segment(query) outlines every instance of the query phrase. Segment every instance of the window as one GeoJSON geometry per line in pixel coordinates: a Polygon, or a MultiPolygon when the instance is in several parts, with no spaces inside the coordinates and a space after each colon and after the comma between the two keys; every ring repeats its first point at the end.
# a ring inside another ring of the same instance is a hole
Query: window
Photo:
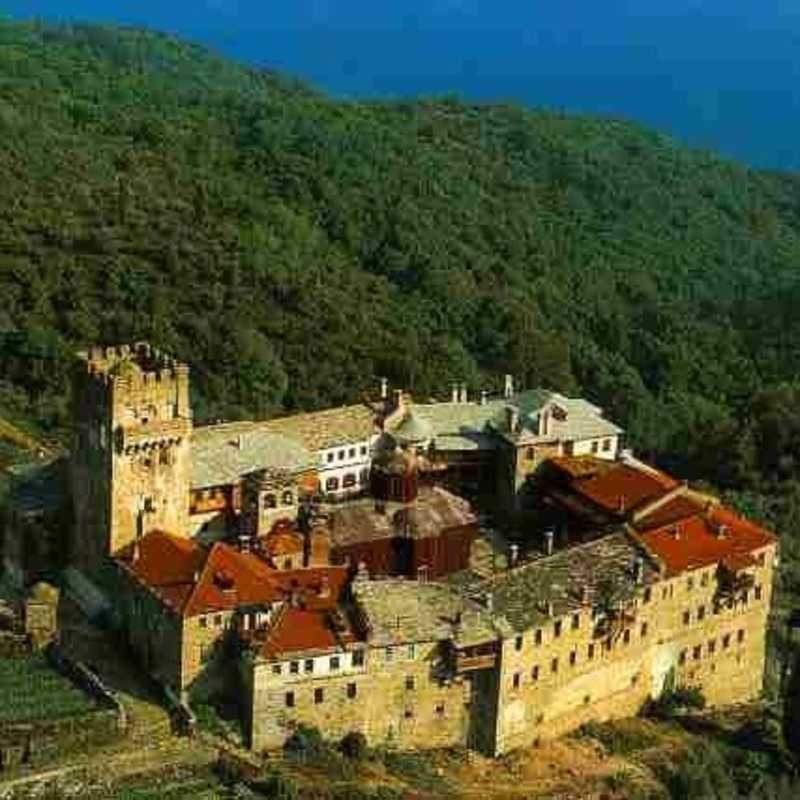
{"type": "Polygon", "coordinates": [[[645,589],[643,596],[643,603],[646,604],[650,602],[652,598],[652,591],[650,587],[649,587],[645,589]]]}
{"type": "Polygon", "coordinates": [[[394,654],[392,646],[387,646],[384,651],[385,657],[385,661],[392,662],[394,654]]]}
{"type": "Polygon", "coordinates": [[[689,611],[684,611],[683,614],[683,624],[685,625],[689,625],[691,620],[691,616],[689,611]]]}
{"type": "Polygon", "coordinates": [[[595,455],[598,451],[598,443],[596,440],[591,442],[591,453],[595,455]]]}
{"type": "Polygon", "coordinates": [[[351,487],[355,485],[357,481],[356,475],[353,473],[347,473],[343,478],[342,483],[343,487],[347,488],[351,487]]]}
{"type": "Polygon", "coordinates": [[[294,692],[286,692],[285,697],[285,704],[287,708],[293,708],[295,704],[295,699],[294,692]]]}
{"type": "Polygon", "coordinates": [[[612,648],[612,641],[610,637],[607,637],[603,642],[603,650],[607,652],[611,650],[612,648]]]}
{"type": "Polygon", "coordinates": [[[595,653],[595,645],[594,643],[590,643],[587,647],[587,659],[591,661],[594,657],[595,653]]]}
{"type": "Polygon", "coordinates": [[[352,666],[363,666],[364,662],[364,650],[356,650],[352,652],[352,666]]]}
{"type": "Polygon", "coordinates": [[[356,455],[356,449],[354,448],[350,448],[348,452],[348,457],[353,459],[356,455]]]}
{"type": "Polygon", "coordinates": [[[687,590],[691,591],[694,587],[694,577],[690,575],[687,579],[687,590]]]}
{"type": "Polygon", "coordinates": [[[727,650],[730,644],[730,634],[725,634],[722,638],[722,648],[727,650]]]}
{"type": "Polygon", "coordinates": [[[271,509],[276,507],[277,503],[275,495],[270,493],[265,495],[264,500],[264,504],[266,508],[271,509]]]}
{"type": "Polygon", "coordinates": [[[290,673],[293,674],[298,674],[299,672],[299,662],[297,661],[291,661],[289,666],[290,668],[290,673]]]}
{"type": "Polygon", "coordinates": [[[701,658],[702,648],[700,645],[696,645],[693,649],[693,658],[694,660],[698,660],[701,658]]]}
{"type": "Polygon", "coordinates": [[[289,505],[293,504],[294,500],[294,496],[292,492],[287,490],[282,494],[282,500],[284,505],[289,505]]]}
{"type": "Polygon", "coordinates": [[[765,562],[765,556],[764,552],[762,552],[758,554],[757,558],[757,562],[759,566],[764,566],[765,562]]]}
{"type": "Polygon", "coordinates": [[[558,639],[561,635],[562,629],[562,623],[560,619],[554,623],[554,637],[558,639]]]}
{"type": "Polygon", "coordinates": [[[415,678],[412,676],[406,676],[405,681],[405,689],[412,692],[415,688],[415,678]]]}
{"type": "Polygon", "coordinates": [[[631,636],[630,629],[626,629],[623,634],[623,641],[626,645],[630,643],[631,636]]]}
{"type": "Polygon", "coordinates": [[[584,705],[588,705],[591,701],[591,697],[590,695],[586,695],[583,697],[583,701],[584,705]]]}
{"type": "Polygon", "coordinates": [[[445,711],[445,707],[444,703],[441,702],[436,704],[435,709],[436,714],[441,716],[442,715],[443,715],[445,711]]]}
{"type": "Polygon", "coordinates": [[[328,463],[333,462],[334,458],[334,453],[330,452],[327,455],[327,461],[328,463]]]}
{"type": "Polygon", "coordinates": [[[345,450],[340,450],[338,453],[338,460],[343,460],[345,456],[345,450]]]}
{"type": "Polygon", "coordinates": [[[314,704],[321,704],[324,700],[324,692],[323,688],[316,688],[314,691],[314,704]]]}
{"type": "Polygon", "coordinates": [[[363,445],[360,448],[360,455],[364,456],[365,455],[367,454],[367,447],[363,445]]]}
{"type": "Polygon", "coordinates": [[[574,630],[579,628],[580,626],[580,616],[578,613],[574,613],[572,617],[572,629],[574,630]]]}
{"type": "Polygon", "coordinates": [[[757,601],[762,599],[762,586],[759,584],[754,587],[754,596],[757,601]]]}
{"type": "Polygon", "coordinates": [[[576,665],[577,657],[577,652],[576,650],[572,650],[569,656],[569,660],[570,666],[574,666],[576,665]]]}
{"type": "Polygon", "coordinates": [[[166,448],[162,448],[159,453],[159,463],[163,465],[170,465],[170,451],[166,448]]]}
{"type": "Polygon", "coordinates": [[[639,678],[639,674],[634,674],[631,678],[631,686],[636,686],[638,682],[639,678]]]}
{"type": "Polygon", "coordinates": [[[410,660],[414,660],[416,656],[416,643],[409,643],[407,650],[407,658],[410,660]]]}
{"type": "Polygon", "coordinates": [[[535,632],[534,639],[535,645],[540,646],[542,643],[542,630],[538,628],[535,632]]]}
{"type": "Polygon", "coordinates": [[[330,669],[333,671],[339,670],[340,666],[340,658],[337,656],[331,656],[330,659],[330,669]]]}
{"type": "Polygon", "coordinates": [[[716,640],[714,639],[710,639],[707,646],[709,656],[714,655],[716,648],[716,640]]]}
{"type": "Polygon", "coordinates": [[[533,447],[528,447],[526,451],[526,456],[527,460],[534,460],[535,458],[535,451],[533,447]]]}
{"type": "Polygon", "coordinates": [[[534,665],[531,671],[531,677],[533,681],[538,681],[539,677],[539,665],[534,665]]]}
{"type": "Polygon", "coordinates": [[[679,663],[680,665],[684,665],[686,661],[687,656],[687,652],[686,649],[682,649],[679,655],[679,663]]]}
{"type": "Polygon", "coordinates": [[[513,674],[512,683],[514,689],[518,689],[520,685],[520,674],[521,673],[517,672],[513,674]]]}
{"type": "Polygon", "coordinates": [[[523,637],[518,635],[515,639],[515,650],[519,652],[522,648],[523,642],[523,637]]]}
{"type": "Polygon", "coordinates": [[[208,623],[207,621],[207,617],[205,616],[200,616],[199,619],[199,624],[201,628],[206,628],[208,623]]]}
{"type": "Polygon", "coordinates": [[[337,477],[331,477],[326,480],[326,491],[336,491],[339,486],[339,482],[337,477]]]}
{"type": "Polygon", "coordinates": [[[611,450],[612,440],[610,439],[607,439],[603,440],[602,448],[604,452],[607,452],[611,450]]]}
{"type": "Polygon", "coordinates": [[[737,632],[737,643],[741,643],[743,642],[745,637],[745,633],[744,629],[739,629],[737,632]]]}
{"type": "Polygon", "coordinates": [[[556,673],[558,672],[558,659],[557,657],[552,659],[551,666],[551,672],[556,673]]]}
{"type": "Polygon", "coordinates": [[[291,570],[292,568],[292,563],[293,563],[291,558],[288,558],[283,560],[283,569],[286,570],[291,570]]]}
{"type": "Polygon", "coordinates": [[[645,639],[648,633],[648,624],[645,620],[641,625],[641,637],[645,639]]]}
{"type": "Polygon", "coordinates": [[[411,709],[405,709],[404,712],[404,718],[408,719],[412,719],[414,715],[413,710],[411,709]]]}
{"type": "Polygon", "coordinates": [[[705,606],[702,605],[698,608],[697,617],[698,622],[704,620],[705,616],[705,606]]]}
{"type": "Polygon", "coordinates": [[[218,628],[221,627],[223,623],[221,614],[216,614],[214,620],[214,626],[218,628]]]}
{"type": "Polygon", "coordinates": [[[348,683],[346,692],[348,699],[354,699],[357,695],[357,683],[348,683]]]}
{"type": "Polygon", "coordinates": [[[314,659],[306,659],[304,663],[304,671],[307,673],[313,673],[314,669],[314,659]]]}
{"type": "Polygon", "coordinates": [[[282,669],[281,664],[274,664],[272,667],[272,671],[274,675],[279,675],[282,673],[282,669]]]}

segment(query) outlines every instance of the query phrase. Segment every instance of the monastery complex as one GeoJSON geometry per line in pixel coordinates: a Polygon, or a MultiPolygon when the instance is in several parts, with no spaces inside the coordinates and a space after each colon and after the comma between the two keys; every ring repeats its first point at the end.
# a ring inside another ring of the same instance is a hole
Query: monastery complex
{"type": "Polygon", "coordinates": [[[632,715],[671,686],[698,686],[713,706],[753,699],[762,691],[766,632],[777,552],[777,537],[684,483],[638,460],[624,446],[624,434],[595,404],[543,390],[519,391],[509,375],[498,390],[469,396],[465,386],[454,386],[442,400],[423,402],[381,380],[371,397],[356,405],[260,421],[194,426],[188,366],[142,343],[114,348],[93,348],[77,358],[74,386],[74,444],[67,462],[43,465],[17,483],[3,540],[5,572],[28,585],[58,562],[72,594],[115,620],[144,670],[175,696],[187,700],[214,687],[235,697],[253,750],[279,748],[300,723],[316,726],[329,739],[360,731],[370,744],[408,749],[463,745],[494,756],[562,734],[587,721],[632,715]]]}

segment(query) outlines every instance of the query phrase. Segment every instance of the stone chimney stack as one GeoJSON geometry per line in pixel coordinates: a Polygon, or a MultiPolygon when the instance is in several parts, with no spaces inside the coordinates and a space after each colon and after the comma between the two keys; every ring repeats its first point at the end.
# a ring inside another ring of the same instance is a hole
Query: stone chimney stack
{"type": "Polygon", "coordinates": [[[510,544],[510,549],[509,564],[512,569],[517,566],[519,555],[519,545],[515,543],[510,544]]]}
{"type": "Polygon", "coordinates": [[[544,538],[545,553],[548,557],[553,554],[554,541],[554,537],[555,533],[553,529],[546,529],[543,534],[544,538]]]}
{"type": "Polygon", "coordinates": [[[380,396],[382,400],[388,400],[388,382],[387,378],[383,377],[380,380],[380,396]]]}
{"type": "Polygon", "coordinates": [[[513,397],[514,393],[513,378],[511,374],[506,374],[505,376],[504,395],[505,399],[510,399],[513,397]]]}

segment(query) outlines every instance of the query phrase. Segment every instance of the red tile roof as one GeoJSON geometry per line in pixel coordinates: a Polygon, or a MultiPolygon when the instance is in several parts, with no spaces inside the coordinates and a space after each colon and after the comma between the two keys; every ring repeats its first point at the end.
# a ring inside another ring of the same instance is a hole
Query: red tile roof
{"type": "Polygon", "coordinates": [[[343,615],[338,616],[341,622],[339,629],[334,625],[334,618],[330,610],[314,610],[291,607],[287,607],[271,627],[268,636],[261,649],[261,654],[269,659],[294,653],[304,653],[336,650],[356,640],[356,637],[343,615]]]}
{"type": "Polygon", "coordinates": [[[332,606],[340,596],[349,575],[345,567],[324,567],[286,571],[275,570],[264,558],[255,553],[242,552],[226,543],[215,543],[210,550],[191,540],[175,536],[159,531],[151,531],[138,543],[138,555],[134,561],[134,547],[129,545],[117,561],[157,595],[166,605],[184,617],[224,610],[232,610],[240,606],[271,604],[295,595],[308,608],[327,608],[332,606]]]}
{"type": "Polygon", "coordinates": [[[731,569],[737,570],[754,564],[754,553],[776,541],[776,536],[756,524],[737,515],[731,510],[719,505],[707,509],[683,497],[657,511],[659,516],[666,516],[674,502],[680,509],[673,509],[673,518],[667,523],[653,526],[650,519],[644,520],[635,536],[664,563],[669,575],[722,563],[731,569]],[[690,505],[693,513],[678,515],[677,510],[685,512],[690,505]],[[720,527],[724,525],[724,535],[720,535],[720,527]]]}

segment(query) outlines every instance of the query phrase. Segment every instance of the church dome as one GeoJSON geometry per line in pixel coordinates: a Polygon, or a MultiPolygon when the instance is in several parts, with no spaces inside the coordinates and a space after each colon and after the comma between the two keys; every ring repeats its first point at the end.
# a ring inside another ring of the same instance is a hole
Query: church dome
{"type": "Polygon", "coordinates": [[[400,444],[417,444],[429,440],[432,436],[432,428],[428,422],[409,412],[394,431],[391,432],[391,436],[400,444]]]}

